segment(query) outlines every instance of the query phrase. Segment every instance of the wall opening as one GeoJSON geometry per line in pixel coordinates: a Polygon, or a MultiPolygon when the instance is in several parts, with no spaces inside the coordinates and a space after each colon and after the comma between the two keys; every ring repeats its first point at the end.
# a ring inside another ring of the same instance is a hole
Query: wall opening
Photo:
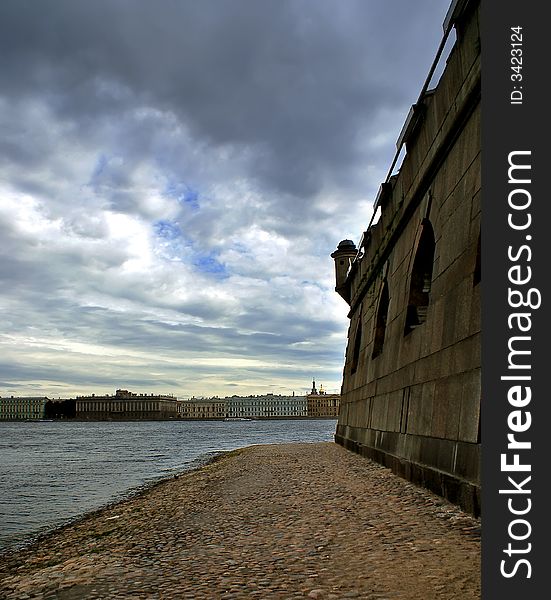
{"type": "Polygon", "coordinates": [[[352,375],[357,371],[359,360],[361,347],[362,329],[362,318],[361,314],[360,314],[354,342],[352,360],[350,370],[352,375]]]}
{"type": "Polygon", "coordinates": [[[406,335],[426,321],[431,291],[435,244],[434,232],[430,221],[424,220],[420,237],[412,269],[404,335],[406,335]]]}
{"type": "Polygon", "coordinates": [[[389,298],[388,284],[385,279],[382,286],[376,318],[375,328],[374,343],[372,358],[374,358],[380,355],[383,349],[387,323],[389,304],[390,296],[389,298]]]}

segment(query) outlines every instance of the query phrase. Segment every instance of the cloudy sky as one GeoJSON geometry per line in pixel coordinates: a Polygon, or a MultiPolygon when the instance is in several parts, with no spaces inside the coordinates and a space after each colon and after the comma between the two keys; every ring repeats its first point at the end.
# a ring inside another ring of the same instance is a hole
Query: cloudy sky
{"type": "Polygon", "coordinates": [[[410,105],[416,100],[442,35],[448,0],[81,0],[3,0],[0,4],[0,217],[1,257],[0,395],[44,394],[65,397],[83,393],[113,393],[116,388],[190,396],[306,392],[313,376],[330,391],[339,391],[346,343],[347,306],[334,290],[332,252],[344,237],[357,241],[371,216],[372,201],[395,153],[395,143],[410,105]]]}

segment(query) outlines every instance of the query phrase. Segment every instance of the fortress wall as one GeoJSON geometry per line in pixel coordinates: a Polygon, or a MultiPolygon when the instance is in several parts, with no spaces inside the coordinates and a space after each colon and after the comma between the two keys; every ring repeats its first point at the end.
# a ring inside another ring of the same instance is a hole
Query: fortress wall
{"type": "Polygon", "coordinates": [[[458,39],[436,90],[425,95],[421,123],[406,142],[407,153],[398,175],[391,180],[392,189],[383,202],[381,220],[369,230],[362,258],[354,263],[347,280],[350,291],[350,324],[336,442],[387,465],[396,472],[447,497],[476,515],[480,509],[480,284],[477,275],[477,257],[480,251],[480,52],[477,2],[471,3],[457,25],[458,39]],[[406,333],[414,265],[427,218],[434,234],[434,252],[426,321],[406,333]],[[389,301],[382,350],[377,356],[375,331],[384,280],[387,286],[389,301]]]}

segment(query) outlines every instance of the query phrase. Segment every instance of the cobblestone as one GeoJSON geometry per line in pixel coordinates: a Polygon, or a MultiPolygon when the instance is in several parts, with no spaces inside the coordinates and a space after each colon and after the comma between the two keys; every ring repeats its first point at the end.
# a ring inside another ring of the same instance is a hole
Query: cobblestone
{"type": "Polygon", "coordinates": [[[49,534],[27,548],[2,554],[0,572],[0,597],[7,600],[34,599],[80,600],[84,599],[285,600],[305,599],[336,600],[355,598],[362,600],[468,600],[480,598],[480,523],[446,501],[393,475],[386,469],[331,443],[256,446],[230,453],[199,470],[156,485],[140,495],[87,516],[80,521],[49,534]]]}

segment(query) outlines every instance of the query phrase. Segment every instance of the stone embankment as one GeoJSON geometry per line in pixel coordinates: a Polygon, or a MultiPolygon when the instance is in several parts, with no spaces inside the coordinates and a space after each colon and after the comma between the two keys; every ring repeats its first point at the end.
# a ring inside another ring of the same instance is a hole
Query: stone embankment
{"type": "Polygon", "coordinates": [[[138,496],[88,516],[77,523],[54,532],[26,549],[0,556],[0,599],[46,598],[70,600],[94,599],[273,600],[317,599],[408,600],[467,600],[480,598],[480,523],[445,501],[393,475],[389,470],[331,443],[257,446],[230,453],[201,469],[161,483],[138,496]]]}

